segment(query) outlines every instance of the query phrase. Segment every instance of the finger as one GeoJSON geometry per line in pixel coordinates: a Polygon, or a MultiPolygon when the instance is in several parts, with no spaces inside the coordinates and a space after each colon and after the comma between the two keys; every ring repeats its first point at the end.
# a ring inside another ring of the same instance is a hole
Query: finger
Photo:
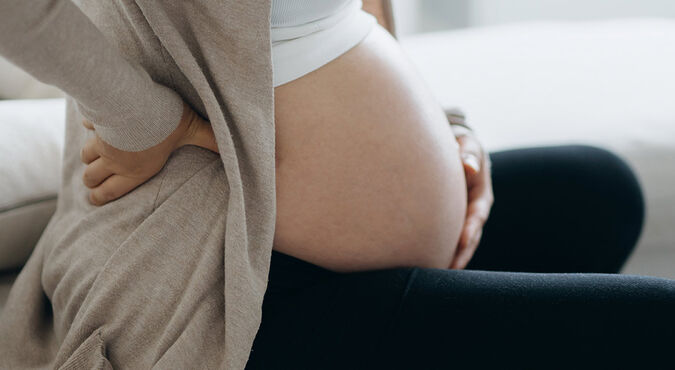
{"type": "Polygon", "coordinates": [[[471,154],[462,155],[462,162],[465,174],[469,176],[473,176],[480,172],[480,163],[478,158],[471,154]]]}
{"type": "Polygon", "coordinates": [[[468,222],[465,222],[465,225],[461,233],[460,240],[457,248],[455,252],[455,256],[459,255],[468,245],[470,240],[471,240],[472,236],[475,232],[476,225],[472,221],[472,219],[467,219],[468,222]]]}
{"type": "Polygon", "coordinates": [[[453,268],[458,269],[464,269],[468,264],[475,253],[480,241],[482,234],[482,228],[477,228],[473,234],[473,235],[465,248],[458,254],[453,262],[453,268]]]}
{"type": "Polygon", "coordinates": [[[471,258],[479,244],[483,228],[488,217],[492,203],[491,194],[486,193],[483,195],[479,195],[470,201],[467,207],[465,225],[462,231],[458,245],[450,268],[464,268],[471,258]]]}
{"type": "Polygon", "coordinates": [[[464,225],[460,234],[460,238],[457,247],[455,251],[455,256],[453,257],[453,261],[456,260],[456,257],[461,254],[464,249],[466,249],[475,232],[477,227],[475,218],[467,214],[467,217],[465,219],[464,225]]]}
{"type": "Polygon", "coordinates": [[[457,255],[460,254],[461,250],[466,248],[467,245],[471,235],[473,226],[471,223],[466,223],[466,221],[460,234],[460,237],[456,248],[454,253],[453,260],[454,261],[455,260],[457,255]]]}
{"type": "Polygon", "coordinates": [[[464,136],[473,135],[473,131],[464,126],[451,124],[451,129],[455,137],[460,137],[464,136]]]}
{"type": "Polygon", "coordinates": [[[477,198],[469,203],[467,209],[466,224],[471,226],[467,228],[468,230],[463,241],[466,244],[464,248],[470,248],[472,243],[480,241],[480,235],[477,240],[473,240],[476,238],[476,234],[480,234],[489,216],[492,203],[492,199],[485,196],[477,198]]]}
{"type": "Polygon", "coordinates": [[[95,130],[95,128],[91,122],[87,120],[83,120],[83,126],[86,128],[91,130],[95,130]]]}
{"type": "Polygon", "coordinates": [[[478,214],[484,222],[487,218],[494,201],[491,178],[490,179],[489,169],[487,169],[477,176],[472,179],[472,183],[468,190],[468,200],[467,215],[474,214],[478,214]]]}
{"type": "Polygon", "coordinates": [[[481,171],[481,160],[483,153],[481,145],[473,135],[468,135],[457,138],[460,148],[460,155],[465,171],[469,175],[473,175],[481,171]]]}
{"type": "Polygon", "coordinates": [[[477,210],[473,207],[481,207],[483,212],[481,214],[486,218],[494,199],[492,187],[492,183],[490,169],[488,160],[484,161],[483,171],[469,179],[467,177],[468,193],[467,195],[468,199],[467,216],[477,210]]]}
{"type": "Polygon", "coordinates": [[[464,268],[465,264],[463,264],[466,259],[472,255],[475,249],[473,245],[474,239],[479,230],[479,223],[473,218],[468,218],[460,238],[460,242],[455,252],[450,268],[453,269],[459,269],[464,268]]]}
{"type": "Polygon", "coordinates": [[[86,141],[80,153],[81,161],[86,164],[90,163],[99,157],[98,147],[96,138],[92,137],[86,141]]]}
{"type": "Polygon", "coordinates": [[[470,201],[467,207],[467,221],[470,220],[478,222],[482,226],[486,222],[489,215],[492,203],[492,200],[485,191],[470,201]]]}
{"type": "Polygon", "coordinates": [[[99,185],[107,178],[113,174],[113,172],[110,168],[110,164],[104,157],[99,157],[86,166],[83,175],[83,182],[85,186],[89,188],[93,188],[99,185]]]}
{"type": "Polygon", "coordinates": [[[89,195],[89,201],[93,204],[99,206],[115,200],[128,193],[142,183],[142,181],[138,179],[117,175],[113,175],[109,177],[102,183],[91,191],[89,195]]]}

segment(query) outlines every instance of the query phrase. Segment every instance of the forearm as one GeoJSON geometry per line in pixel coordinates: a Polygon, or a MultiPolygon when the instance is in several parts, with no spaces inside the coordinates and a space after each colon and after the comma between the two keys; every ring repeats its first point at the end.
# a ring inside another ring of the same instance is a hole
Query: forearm
{"type": "Polygon", "coordinates": [[[363,4],[363,10],[369,13],[375,17],[380,25],[384,28],[388,30],[390,34],[396,38],[396,34],[391,1],[389,0],[362,0],[363,4]]]}
{"type": "Polygon", "coordinates": [[[80,112],[96,126],[97,133],[108,143],[119,149],[133,151],[143,150],[162,141],[177,127],[182,111],[182,99],[173,91],[155,82],[141,66],[126,60],[116,47],[110,44],[101,32],[82,11],[69,0],[1,0],[0,5],[0,54],[39,80],[56,86],[77,100],[80,112]]]}

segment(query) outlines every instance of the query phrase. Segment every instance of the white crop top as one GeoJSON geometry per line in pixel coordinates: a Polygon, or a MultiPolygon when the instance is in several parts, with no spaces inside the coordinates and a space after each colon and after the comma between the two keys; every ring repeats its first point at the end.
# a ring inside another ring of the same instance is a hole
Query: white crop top
{"type": "Polygon", "coordinates": [[[287,83],[323,66],[355,46],[366,37],[372,28],[377,22],[373,16],[362,10],[362,0],[272,0],[271,21],[272,60],[274,77],[274,87],[287,83]]]}

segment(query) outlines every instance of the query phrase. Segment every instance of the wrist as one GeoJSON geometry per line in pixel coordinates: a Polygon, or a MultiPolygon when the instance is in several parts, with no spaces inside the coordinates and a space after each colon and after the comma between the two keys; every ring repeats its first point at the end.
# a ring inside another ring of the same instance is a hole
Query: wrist
{"type": "Polygon", "coordinates": [[[211,124],[203,120],[199,119],[199,121],[195,123],[196,128],[192,137],[192,141],[187,144],[195,145],[209,150],[214,152],[219,153],[217,143],[215,139],[215,135],[212,128],[211,124]]]}
{"type": "Polygon", "coordinates": [[[192,128],[191,127],[191,117],[190,109],[187,104],[183,101],[183,108],[179,123],[174,132],[170,135],[171,141],[170,145],[173,151],[185,145],[191,135],[192,128]]]}
{"type": "Polygon", "coordinates": [[[215,135],[210,124],[199,116],[199,115],[186,104],[185,105],[185,110],[181,122],[181,126],[184,125],[181,135],[174,149],[187,145],[195,145],[210,150],[214,152],[218,152],[217,144],[215,139],[215,135]]]}
{"type": "Polygon", "coordinates": [[[466,126],[462,125],[454,124],[450,124],[451,129],[455,137],[466,136],[473,135],[473,130],[472,130],[466,126]]]}
{"type": "Polygon", "coordinates": [[[451,128],[453,132],[456,137],[469,135],[473,134],[473,130],[466,122],[466,117],[464,113],[460,110],[456,108],[450,108],[445,110],[446,117],[451,128]]]}

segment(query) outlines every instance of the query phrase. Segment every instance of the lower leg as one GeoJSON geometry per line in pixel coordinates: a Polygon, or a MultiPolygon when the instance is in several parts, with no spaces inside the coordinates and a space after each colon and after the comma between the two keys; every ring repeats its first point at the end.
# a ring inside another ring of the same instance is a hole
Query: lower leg
{"type": "Polygon", "coordinates": [[[648,277],[602,274],[548,274],[416,269],[404,297],[392,331],[383,335],[378,357],[373,360],[391,369],[507,368],[647,368],[658,368],[671,365],[670,348],[675,341],[675,281],[648,277]]]}
{"type": "Polygon", "coordinates": [[[485,226],[482,241],[467,269],[542,272],[593,272],[614,273],[619,271],[634,248],[642,228],[644,209],[642,193],[636,177],[624,161],[606,150],[588,146],[573,145],[510,150],[491,154],[493,184],[495,200],[491,214],[485,226]]]}

